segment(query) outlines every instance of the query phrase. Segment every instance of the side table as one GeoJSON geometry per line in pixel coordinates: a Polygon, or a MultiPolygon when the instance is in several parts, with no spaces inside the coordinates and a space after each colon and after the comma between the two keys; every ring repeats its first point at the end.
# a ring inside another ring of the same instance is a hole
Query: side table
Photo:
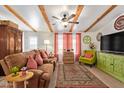
{"type": "Polygon", "coordinates": [[[28,87],[27,86],[27,80],[28,80],[33,77],[33,72],[26,72],[26,75],[24,76],[22,76],[22,72],[18,72],[18,75],[17,76],[13,76],[13,73],[7,76],[5,76],[5,80],[9,81],[7,82],[12,82],[13,84],[13,88],[17,87],[16,86],[16,84],[14,83],[19,82],[24,82],[24,88],[28,87]]]}

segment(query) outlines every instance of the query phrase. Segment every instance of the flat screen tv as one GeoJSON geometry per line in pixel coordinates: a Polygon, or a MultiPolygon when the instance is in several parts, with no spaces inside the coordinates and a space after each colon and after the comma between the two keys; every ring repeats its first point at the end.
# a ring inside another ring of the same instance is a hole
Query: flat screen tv
{"type": "Polygon", "coordinates": [[[102,36],[101,39],[101,51],[111,52],[120,53],[124,53],[124,31],[121,32],[112,34],[102,36]]]}

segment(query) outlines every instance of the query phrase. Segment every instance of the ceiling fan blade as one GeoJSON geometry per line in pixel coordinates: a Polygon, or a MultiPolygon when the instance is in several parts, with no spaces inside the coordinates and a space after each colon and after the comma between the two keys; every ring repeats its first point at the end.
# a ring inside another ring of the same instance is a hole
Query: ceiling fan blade
{"type": "Polygon", "coordinates": [[[69,20],[76,16],[77,15],[73,14],[69,16],[68,19],[69,20]]]}
{"type": "Polygon", "coordinates": [[[60,20],[58,17],[52,16],[52,18],[56,18],[54,19],[60,20]]]}
{"type": "Polygon", "coordinates": [[[80,24],[78,23],[80,22],[73,22],[69,21],[68,23],[80,24]]]}

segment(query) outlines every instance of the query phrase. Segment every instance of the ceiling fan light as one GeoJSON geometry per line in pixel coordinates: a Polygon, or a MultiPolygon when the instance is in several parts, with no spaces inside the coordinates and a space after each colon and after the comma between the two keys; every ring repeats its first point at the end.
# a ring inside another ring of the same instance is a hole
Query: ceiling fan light
{"type": "Polygon", "coordinates": [[[68,25],[68,22],[62,22],[62,24],[63,26],[68,25]]]}

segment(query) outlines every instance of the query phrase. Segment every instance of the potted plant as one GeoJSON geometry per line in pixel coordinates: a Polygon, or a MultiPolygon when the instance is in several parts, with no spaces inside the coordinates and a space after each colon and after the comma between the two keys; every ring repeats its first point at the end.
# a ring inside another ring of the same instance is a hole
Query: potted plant
{"type": "Polygon", "coordinates": [[[17,66],[15,66],[11,68],[10,71],[12,74],[13,72],[13,76],[17,76],[19,74],[16,72],[19,72],[19,67],[17,66]]]}

